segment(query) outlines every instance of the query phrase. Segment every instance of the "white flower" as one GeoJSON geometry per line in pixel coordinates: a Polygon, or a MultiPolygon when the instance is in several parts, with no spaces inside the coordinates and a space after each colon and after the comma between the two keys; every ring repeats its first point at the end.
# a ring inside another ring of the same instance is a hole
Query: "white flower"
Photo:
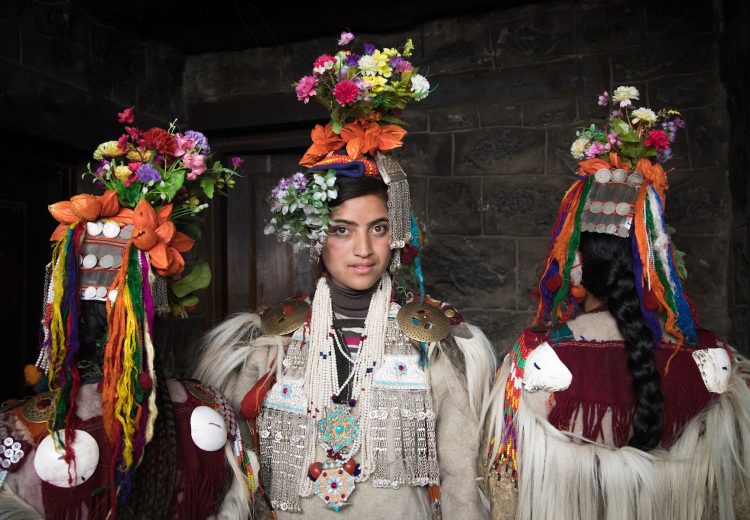
{"type": "Polygon", "coordinates": [[[411,91],[414,92],[414,98],[417,102],[423,99],[429,94],[430,85],[428,80],[424,76],[417,74],[411,77],[411,91]]]}
{"type": "Polygon", "coordinates": [[[624,107],[632,105],[632,100],[639,100],[639,91],[635,87],[629,86],[621,86],[616,88],[614,92],[612,97],[613,101],[618,101],[620,107],[624,107]]]}
{"type": "Polygon", "coordinates": [[[590,142],[589,138],[582,136],[577,139],[573,142],[571,146],[570,151],[574,159],[581,160],[585,158],[585,153],[589,146],[590,142]]]}
{"type": "Polygon", "coordinates": [[[374,76],[377,72],[377,64],[373,57],[369,55],[363,55],[358,62],[358,66],[364,76],[374,76]]]}
{"type": "Polygon", "coordinates": [[[656,121],[657,117],[653,110],[646,108],[642,107],[633,111],[632,114],[633,117],[632,122],[633,125],[637,124],[640,121],[650,124],[654,123],[656,121]]]}

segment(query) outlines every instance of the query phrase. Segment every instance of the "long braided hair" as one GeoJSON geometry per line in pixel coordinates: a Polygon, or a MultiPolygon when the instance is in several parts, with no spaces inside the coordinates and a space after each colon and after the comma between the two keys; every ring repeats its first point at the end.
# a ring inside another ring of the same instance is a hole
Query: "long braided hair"
{"type": "Polygon", "coordinates": [[[661,390],[660,379],[653,352],[654,336],[645,318],[636,287],[632,266],[632,248],[630,239],[596,233],[582,233],[579,248],[582,258],[582,284],[588,292],[606,303],[625,342],[628,369],[633,378],[632,387],[635,398],[635,414],[633,422],[633,433],[628,445],[643,450],[651,450],[659,444],[664,424],[664,398],[661,390]]]}

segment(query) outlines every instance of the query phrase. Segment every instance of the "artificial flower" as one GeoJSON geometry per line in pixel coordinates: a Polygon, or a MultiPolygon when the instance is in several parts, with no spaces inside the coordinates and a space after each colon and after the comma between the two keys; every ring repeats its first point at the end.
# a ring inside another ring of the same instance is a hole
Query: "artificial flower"
{"type": "Polygon", "coordinates": [[[178,133],[174,135],[174,139],[176,144],[175,153],[175,157],[181,157],[190,152],[195,148],[195,140],[188,136],[184,135],[178,133]]]}
{"type": "Polygon", "coordinates": [[[231,162],[233,166],[234,170],[240,167],[244,162],[243,158],[237,157],[236,156],[231,158],[231,162]]]}
{"type": "Polygon", "coordinates": [[[191,170],[187,174],[187,178],[192,181],[202,174],[206,171],[205,156],[198,154],[187,154],[182,157],[184,165],[191,170]]]}
{"type": "Polygon", "coordinates": [[[192,140],[194,144],[194,149],[199,153],[206,155],[211,155],[211,150],[207,138],[200,131],[189,130],[184,133],[184,136],[192,140]]]}
{"type": "Polygon", "coordinates": [[[639,100],[639,91],[635,87],[629,86],[621,86],[616,88],[613,94],[613,101],[619,102],[619,107],[626,107],[631,105],[633,100],[639,100]]]}
{"type": "Polygon", "coordinates": [[[130,177],[132,173],[128,166],[122,165],[117,165],[114,170],[115,177],[121,181],[126,181],[130,177]]]}
{"type": "Polygon", "coordinates": [[[330,55],[324,54],[316,59],[313,66],[313,71],[317,74],[324,74],[328,70],[332,69],[336,59],[330,55]]]}
{"type": "Polygon", "coordinates": [[[365,43],[364,46],[364,51],[366,55],[372,55],[375,51],[375,47],[373,44],[369,43],[365,43]]]}
{"type": "Polygon", "coordinates": [[[93,158],[97,160],[101,160],[105,157],[118,157],[122,156],[125,152],[119,147],[117,141],[109,141],[102,143],[98,146],[93,155],[93,158]]]}
{"type": "Polygon", "coordinates": [[[634,110],[631,115],[633,116],[632,123],[634,125],[643,122],[649,125],[655,122],[657,118],[657,116],[653,110],[643,107],[641,107],[634,110]]]}
{"type": "Polygon", "coordinates": [[[117,217],[118,221],[128,222],[133,212],[129,209],[121,209],[118,200],[116,191],[108,190],[100,196],[85,194],[76,195],[68,201],[64,201],[53,204],[48,207],[50,214],[60,223],[57,227],[50,238],[51,241],[58,241],[64,236],[70,225],[80,222],[90,222],[102,217],[117,217]]]}
{"type": "Polygon", "coordinates": [[[407,57],[411,56],[412,53],[414,48],[413,42],[411,38],[409,38],[406,42],[403,50],[402,55],[407,57]]]}
{"type": "Polygon", "coordinates": [[[576,139],[572,144],[570,150],[572,157],[577,160],[581,160],[585,158],[585,153],[588,148],[590,143],[590,139],[584,136],[583,136],[576,139]]]}
{"type": "Polygon", "coordinates": [[[184,269],[185,263],[181,253],[187,252],[193,247],[194,241],[186,235],[177,231],[174,224],[170,218],[173,206],[169,203],[156,212],[146,199],[142,199],[136,206],[133,212],[133,223],[134,227],[131,238],[134,245],[139,249],[148,253],[150,262],[159,274],[166,276],[174,276],[180,274],[184,269]]]}
{"type": "Polygon", "coordinates": [[[123,110],[123,112],[118,113],[118,123],[125,123],[132,124],[134,120],[134,107],[128,107],[123,110]]]}
{"type": "Polygon", "coordinates": [[[154,155],[154,150],[148,150],[142,147],[134,148],[129,150],[126,155],[126,159],[133,161],[145,162],[149,162],[153,159],[154,155]]]}
{"type": "Polygon", "coordinates": [[[387,79],[380,76],[365,76],[363,79],[368,89],[375,93],[379,93],[384,91],[386,87],[387,83],[387,79]]]}
{"type": "Polygon", "coordinates": [[[120,150],[124,153],[128,151],[129,149],[129,143],[128,145],[129,135],[127,134],[122,134],[118,140],[117,141],[117,145],[120,150]]]}
{"type": "Polygon", "coordinates": [[[359,89],[353,81],[349,80],[345,80],[338,83],[335,87],[333,91],[335,99],[340,105],[345,106],[350,105],[356,101],[359,94],[359,89]]]}
{"type": "Polygon", "coordinates": [[[353,159],[358,159],[364,154],[374,155],[376,151],[386,152],[395,148],[402,146],[402,139],[407,132],[401,127],[397,125],[381,125],[374,121],[363,122],[358,121],[344,126],[341,131],[341,137],[346,143],[346,150],[349,157],[353,159]]]}
{"type": "Polygon", "coordinates": [[[354,39],[354,35],[350,32],[342,32],[338,41],[338,46],[343,46],[347,45],[354,39]]]}
{"type": "Polygon", "coordinates": [[[604,91],[598,98],[598,105],[601,106],[607,106],[607,105],[609,101],[609,95],[607,91],[604,91]]]}
{"type": "Polygon", "coordinates": [[[361,72],[365,76],[374,76],[377,72],[378,68],[378,64],[374,58],[368,54],[364,54],[359,60],[357,65],[361,72]]]}
{"type": "Polygon", "coordinates": [[[312,144],[305,153],[299,163],[301,166],[311,167],[331,151],[339,150],[345,143],[340,136],[333,132],[332,125],[329,123],[324,126],[320,125],[316,125],[311,132],[311,136],[312,144]]]}
{"type": "Polygon", "coordinates": [[[669,144],[670,142],[669,138],[664,130],[648,130],[647,137],[644,143],[646,147],[654,147],[657,151],[669,148],[669,144]]]}
{"type": "Polygon", "coordinates": [[[585,153],[586,158],[593,158],[605,153],[609,151],[609,145],[607,142],[606,144],[595,141],[595,142],[591,143],[585,153]]]}
{"type": "Polygon", "coordinates": [[[172,135],[162,128],[154,127],[142,133],[143,144],[145,147],[157,150],[160,154],[173,157],[176,151],[176,143],[172,135]]]}
{"type": "Polygon", "coordinates": [[[352,67],[356,67],[361,57],[360,55],[353,53],[351,53],[346,56],[346,62],[347,66],[352,67]]]}
{"type": "Polygon", "coordinates": [[[411,90],[414,94],[414,98],[416,101],[420,101],[425,98],[426,98],[429,93],[430,84],[428,80],[423,76],[419,74],[415,74],[411,79],[411,90]]]}
{"type": "Polygon", "coordinates": [[[138,180],[143,183],[153,182],[157,182],[161,180],[161,176],[154,166],[148,163],[144,163],[137,170],[138,180]]]}
{"type": "Polygon", "coordinates": [[[375,64],[376,73],[385,78],[389,78],[392,74],[392,70],[390,66],[390,56],[384,52],[377,50],[372,54],[371,58],[375,64]]]}
{"type": "Polygon", "coordinates": [[[401,57],[392,58],[391,63],[393,68],[397,73],[401,74],[412,71],[414,68],[412,63],[405,59],[401,57]],[[395,59],[395,64],[393,63],[395,59]]]}
{"type": "Polygon", "coordinates": [[[297,83],[295,90],[298,100],[302,101],[307,104],[310,98],[316,95],[316,88],[319,80],[313,76],[303,76],[297,83]]]}

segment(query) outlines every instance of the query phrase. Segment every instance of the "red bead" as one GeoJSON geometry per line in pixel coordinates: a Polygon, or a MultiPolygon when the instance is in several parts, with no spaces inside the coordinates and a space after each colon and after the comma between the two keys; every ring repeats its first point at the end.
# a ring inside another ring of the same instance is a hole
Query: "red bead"
{"type": "Polygon", "coordinates": [[[357,469],[358,464],[357,463],[354,458],[351,458],[344,464],[343,469],[349,473],[350,475],[354,475],[357,469]]]}
{"type": "Polygon", "coordinates": [[[562,277],[558,274],[551,277],[545,282],[545,286],[548,290],[552,292],[556,292],[560,288],[562,284],[562,277]]]}
{"type": "Polygon", "coordinates": [[[308,472],[308,476],[313,482],[316,481],[322,472],[322,464],[319,462],[313,462],[309,467],[308,472]]]}

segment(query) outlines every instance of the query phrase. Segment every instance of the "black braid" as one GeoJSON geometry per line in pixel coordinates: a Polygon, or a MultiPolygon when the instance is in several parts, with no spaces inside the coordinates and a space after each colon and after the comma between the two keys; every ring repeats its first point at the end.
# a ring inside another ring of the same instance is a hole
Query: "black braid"
{"type": "Polygon", "coordinates": [[[154,436],[149,444],[145,447],[143,460],[135,472],[132,492],[124,518],[159,520],[171,518],[171,507],[174,502],[176,487],[177,459],[178,455],[175,420],[173,406],[168,389],[166,378],[157,367],[156,372],[157,383],[155,389],[158,414],[154,427],[154,436]]]}
{"type": "Polygon", "coordinates": [[[609,310],[616,320],[618,328],[625,341],[628,358],[628,368],[633,378],[632,388],[635,395],[635,415],[633,423],[633,435],[629,441],[630,446],[643,450],[651,450],[659,444],[664,424],[664,399],[660,386],[660,378],[653,351],[654,338],[642,312],[632,269],[632,252],[630,240],[614,236],[588,232],[581,234],[580,250],[582,255],[583,285],[590,294],[606,302],[609,310]]]}

